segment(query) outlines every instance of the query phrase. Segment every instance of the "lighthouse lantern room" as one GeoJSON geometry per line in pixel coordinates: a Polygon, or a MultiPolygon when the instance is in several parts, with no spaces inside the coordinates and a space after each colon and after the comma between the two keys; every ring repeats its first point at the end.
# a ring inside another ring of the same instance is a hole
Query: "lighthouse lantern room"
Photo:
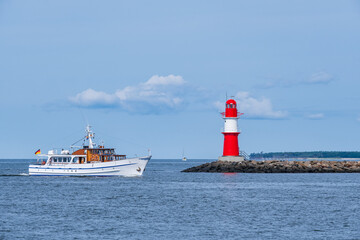
{"type": "Polygon", "coordinates": [[[231,99],[226,101],[225,110],[222,114],[224,119],[224,130],[222,133],[224,137],[223,155],[218,160],[225,161],[243,161],[244,157],[239,155],[238,135],[241,133],[238,130],[238,118],[244,113],[239,113],[237,110],[237,105],[235,100],[231,99]]]}

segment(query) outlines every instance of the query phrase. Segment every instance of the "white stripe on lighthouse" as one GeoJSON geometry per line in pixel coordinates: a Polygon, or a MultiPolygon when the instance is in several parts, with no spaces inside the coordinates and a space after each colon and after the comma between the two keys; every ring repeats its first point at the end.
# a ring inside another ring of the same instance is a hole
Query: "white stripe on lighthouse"
{"type": "Polygon", "coordinates": [[[230,133],[234,132],[238,132],[237,119],[238,118],[223,118],[225,119],[224,130],[225,134],[226,132],[230,133]]]}

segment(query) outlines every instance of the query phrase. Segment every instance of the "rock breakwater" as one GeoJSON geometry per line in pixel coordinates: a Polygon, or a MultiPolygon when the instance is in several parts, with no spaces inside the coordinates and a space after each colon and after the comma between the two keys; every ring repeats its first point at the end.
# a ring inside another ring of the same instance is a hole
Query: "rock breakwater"
{"type": "Polygon", "coordinates": [[[316,161],[318,160],[310,161],[282,161],[278,160],[258,161],[253,160],[251,161],[247,160],[239,162],[221,161],[216,161],[204,164],[183,170],[182,172],[209,172],[232,173],[238,172],[241,173],[360,173],[360,161],[316,161]]]}

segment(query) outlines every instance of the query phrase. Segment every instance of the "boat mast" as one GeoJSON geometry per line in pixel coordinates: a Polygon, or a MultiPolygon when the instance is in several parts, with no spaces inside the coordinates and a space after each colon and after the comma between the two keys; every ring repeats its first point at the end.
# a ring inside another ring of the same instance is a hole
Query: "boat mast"
{"type": "Polygon", "coordinates": [[[94,148],[95,143],[93,141],[94,135],[92,131],[91,130],[91,126],[89,125],[87,125],[86,130],[87,135],[86,138],[88,139],[89,143],[89,148],[94,148]]]}

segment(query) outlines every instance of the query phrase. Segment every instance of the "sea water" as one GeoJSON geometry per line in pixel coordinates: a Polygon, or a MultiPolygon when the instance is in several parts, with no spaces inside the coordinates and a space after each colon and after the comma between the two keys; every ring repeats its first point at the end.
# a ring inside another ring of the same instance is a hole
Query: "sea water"
{"type": "Polygon", "coordinates": [[[27,175],[27,167],[31,160],[0,160],[0,239],[360,239],[360,174],[233,174],[211,173],[182,173],[181,170],[207,162],[212,160],[155,160],[150,161],[142,177],[129,178],[119,177],[39,177],[27,175]]]}

